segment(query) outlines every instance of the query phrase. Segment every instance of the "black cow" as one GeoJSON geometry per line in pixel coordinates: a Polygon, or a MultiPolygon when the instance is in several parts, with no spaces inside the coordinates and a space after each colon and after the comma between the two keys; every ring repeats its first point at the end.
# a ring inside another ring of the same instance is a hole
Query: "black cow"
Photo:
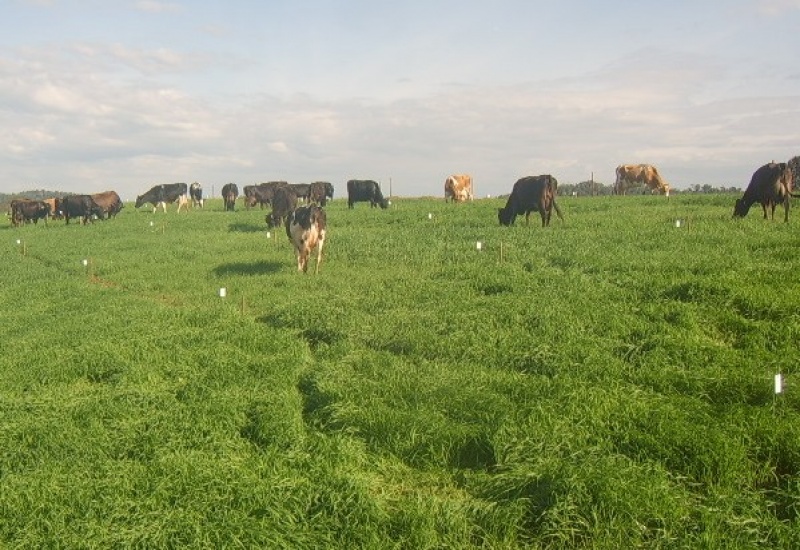
{"type": "Polygon", "coordinates": [[[310,186],[308,198],[309,202],[315,202],[325,207],[328,198],[333,199],[334,187],[330,182],[317,181],[311,183],[310,186]]]}
{"type": "Polygon", "coordinates": [[[525,214],[526,226],[529,222],[529,214],[536,209],[540,214],[543,227],[548,226],[550,222],[552,208],[555,208],[558,217],[563,220],[561,212],[555,201],[557,190],[557,179],[550,175],[540,175],[524,177],[518,180],[514,185],[505,207],[498,209],[498,219],[501,225],[508,226],[513,225],[517,215],[525,214]]]}
{"type": "Polygon", "coordinates": [[[298,200],[294,190],[287,186],[280,186],[276,188],[272,201],[272,212],[266,216],[266,222],[270,228],[278,226],[296,209],[298,200]]]}
{"type": "Polygon", "coordinates": [[[44,219],[46,225],[48,216],[51,214],[51,205],[44,201],[23,199],[16,199],[11,202],[11,215],[12,225],[17,226],[27,222],[32,221],[37,225],[39,219],[44,219]]]}
{"type": "Polygon", "coordinates": [[[203,197],[203,192],[201,184],[197,182],[193,182],[189,187],[189,192],[192,203],[192,207],[198,207],[202,208],[204,204],[203,197]]]}
{"type": "Polygon", "coordinates": [[[104,214],[103,210],[93,199],[90,195],[70,195],[62,198],[59,205],[67,224],[69,224],[71,218],[80,218],[82,224],[86,224],[91,220],[93,224],[93,216],[97,216],[98,218],[102,218],[104,214]]]}
{"type": "Polygon", "coordinates": [[[234,211],[235,207],[235,202],[239,194],[238,186],[234,183],[228,183],[223,186],[222,191],[222,195],[224,207],[224,211],[234,211]]]}
{"type": "Polygon", "coordinates": [[[186,183],[175,183],[171,184],[165,184],[154,186],[142,195],[138,196],[134,207],[138,208],[147,203],[153,204],[154,214],[160,204],[165,213],[167,209],[166,205],[178,201],[178,212],[182,206],[187,206],[187,189],[188,187],[186,183]]]}
{"type": "Polygon", "coordinates": [[[317,247],[317,260],[314,273],[318,273],[326,232],[326,215],[324,210],[315,204],[310,204],[296,209],[286,219],[286,232],[294,247],[297,259],[298,271],[307,272],[308,258],[313,249],[317,247]]]}
{"type": "Polygon", "coordinates": [[[793,176],[791,168],[785,163],[770,162],[757,169],[753,174],[750,182],[742,197],[735,202],[733,217],[745,217],[751,206],[757,202],[761,204],[764,214],[764,219],[768,219],[768,208],[770,208],[772,219],[774,219],[774,212],[778,203],[782,203],[785,211],[785,222],[788,222],[791,196],[797,196],[792,194],[793,186],[793,176]]]}
{"type": "Polygon", "coordinates": [[[260,205],[262,209],[267,205],[271,204],[275,191],[278,187],[287,186],[287,182],[283,181],[271,181],[252,186],[247,186],[245,189],[245,204],[247,208],[249,208],[258,204],[260,205]]]}
{"type": "Polygon", "coordinates": [[[383,196],[379,184],[372,180],[349,180],[347,183],[348,199],[348,207],[353,208],[353,203],[368,201],[373,208],[377,205],[384,209],[388,207],[388,202],[383,196]]]}
{"type": "Polygon", "coordinates": [[[289,187],[294,191],[296,195],[299,200],[307,201],[309,197],[310,188],[310,184],[288,184],[289,187]]]}

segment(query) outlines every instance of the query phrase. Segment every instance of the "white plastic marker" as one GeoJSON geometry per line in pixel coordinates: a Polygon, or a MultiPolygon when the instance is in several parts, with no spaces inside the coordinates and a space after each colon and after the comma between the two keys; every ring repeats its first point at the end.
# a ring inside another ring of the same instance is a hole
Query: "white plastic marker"
{"type": "Polygon", "coordinates": [[[219,290],[219,296],[222,298],[226,297],[226,289],[225,287],[221,287],[219,290]]]}
{"type": "Polygon", "coordinates": [[[428,219],[431,220],[433,219],[433,215],[432,213],[428,213],[428,219]]]}
{"type": "Polygon", "coordinates": [[[477,241],[476,246],[477,250],[482,250],[482,244],[484,244],[480,241],[477,241]]]}
{"type": "Polygon", "coordinates": [[[82,261],[82,265],[85,267],[87,267],[89,262],[88,263],[88,259],[83,259],[82,261]]]}
{"type": "Polygon", "coordinates": [[[267,231],[266,235],[267,239],[270,239],[271,237],[271,232],[269,231],[267,231]]]}
{"type": "Polygon", "coordinates": [[[678,220],[675,220],[675,227],[680,229],[682,221],[680,219],[676,219],[678,220]]]}
{"type": "Polygon", "coordinates": [[[17,239],[16,242],[17,245],[23,244],[22,243],[21,239],[17,239]]]}
{"type": "Polygon", "coordinates": [[[783,390],[782,377],[780,373],[775,375],[774,380],[775,390],[775,394],[781,394],[783,390]]]}
{"type": "Polygon", "coordinates": [[[150,221],[150,226],[153,227],[154,225],[154,221],[150,221]]]}

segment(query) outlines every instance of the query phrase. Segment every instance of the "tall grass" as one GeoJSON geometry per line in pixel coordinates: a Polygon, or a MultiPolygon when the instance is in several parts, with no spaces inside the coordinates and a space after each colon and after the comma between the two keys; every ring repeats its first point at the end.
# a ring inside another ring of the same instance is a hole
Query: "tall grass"
{"type": "Polygon", "coordinates": [[[734,196],[561,198],[566,220],[544,229],[537,224],[499,227],[494,199],[454,205],[431,199],[397,199],[387,212],[335,199],[328,209],[329,234],[319,275],[299,275],[286,236],[280,229],[267,238],[263,210],[223,212],[218,200],[187,214],[138,212],[129,204],[117,219],[84,227],[73,224],[0,228],[0,290],[5,316],[0,333],[0,542],[11,547],[483,547],[490,548],[753,547],[791,548],[800,545],[800,388],[796,381],[800,341],[797,224],[730,218],[734,196]],[[773,375],[784,374],[785,393],[773,394],[773,375]]]}

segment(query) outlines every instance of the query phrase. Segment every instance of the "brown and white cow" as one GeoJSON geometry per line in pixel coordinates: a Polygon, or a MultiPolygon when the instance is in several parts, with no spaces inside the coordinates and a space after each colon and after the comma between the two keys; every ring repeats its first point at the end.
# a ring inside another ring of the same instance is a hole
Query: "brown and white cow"
{"type": "Polygon", "coordinates": [[[653,193],[657,192],[669,197],[670,187],[661,176],[655,166],[648,164],[623,164],[616,167],[616,178],[613,190],[616,195],[624,195],[628,189],[641,185],[647,186],[653,193]]]}
{"type": "Polygon", "coordinates": [[[326,232],[326,215],[324,210],[315,204],[309,204],[296,209],[287,217],[286,228],[287,235],[292,243],[296,254],[298,271],[307,272],[309,256],[315,247],[317,251],[317,259],[314,273],[318,273],[326,232]]]}
{"type": "Polygon", "coordinates": [[[463,202],[467,200],[473,201],[473,187],[472,176],[465,174],[450,175],[446,180],[444,186],[444,191],[445,201],[452,200],[452,202],[463,202]]]}

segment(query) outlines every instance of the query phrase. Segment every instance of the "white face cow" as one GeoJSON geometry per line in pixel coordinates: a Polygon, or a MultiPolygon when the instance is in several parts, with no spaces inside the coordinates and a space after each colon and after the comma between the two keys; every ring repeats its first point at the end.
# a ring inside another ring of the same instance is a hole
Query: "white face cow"
{"type": "Polygon", "coordinates": [[[326,215],[324,209],[312,204],[300,207],[291,213],[287,220],[286,225],[287,234],[294,247],[297,258],[298,271],[307,272],[309,254],[313,249],[317,248],[317,260],[315,268],[317,274],[321,260],[322,251],[326,234],[326,215]]]}

